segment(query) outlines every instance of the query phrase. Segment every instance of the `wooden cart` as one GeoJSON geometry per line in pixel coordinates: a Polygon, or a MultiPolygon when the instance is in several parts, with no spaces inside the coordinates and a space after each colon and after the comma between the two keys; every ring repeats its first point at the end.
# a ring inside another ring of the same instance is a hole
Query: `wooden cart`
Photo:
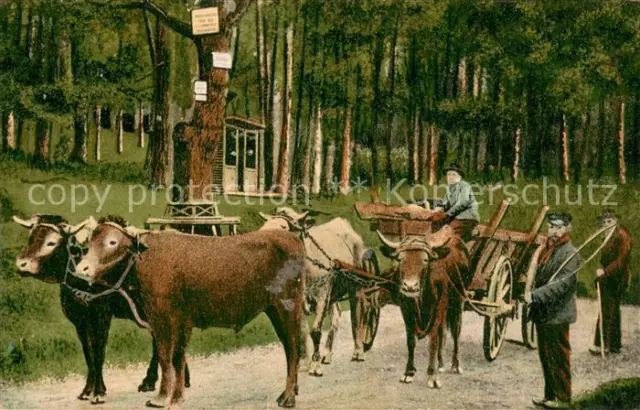
{"type": "Polygon", "coordinates": [[[219,214],[218,208],[216,202],[202,201],[192,201],[190,202],[168,204],[165,209],[163,216],[158,218],[148,218],[145,222],[145,228],[150,230],[153,225],[157,225],[162,230],[168,227],[187,233],[193,234],[197,233],[216,236],[221,236],[225,227],[229,235],[237,235],[237,227],[241,222],[240,217],[228,217],[219,214]]]}
{"type": "MultiPolygon", "coordinates": [[[[474,272],[473,280],[466,293],[470,298],[466,306],[466,310],[473,310],[485,317],[483,341],[483,347],[485,358],[490,361],[494,360],[498,355],[505,338],[508,322],[518,316],[520,303],[523,307],[521,315],[521,328],[524,344],[531,349],[536,348],[536,337],[534,329],[522,302],[532,255],[540,245],[545,243],[546,235],[538,233],[548,210],[546,206],[540,209],[528,232],[514,231],[500,228],[500,224],[510,205],[510,201],[503,201],[496,212],[487,224],[479,224],[474,231],[474,239],[466,244],[470,251],[471,268],[474,272]]],[[[400,239],[412,235],[429,235],[432,231],[430,218],[434,212],[416,207],[397,207],[380,204],[356,203],[356,211],[361,219],[371,221],[371,228],[379,231],[386,236],[394,236],[400,239]]],[[[377,329],[379,309],[370,313],[368,317],[369,323],[362,324],[366,328],[371,327],[373,321],[377,329]]],[[[379,270],[372,269],[376,275],[380,274],[379,270]]]]}

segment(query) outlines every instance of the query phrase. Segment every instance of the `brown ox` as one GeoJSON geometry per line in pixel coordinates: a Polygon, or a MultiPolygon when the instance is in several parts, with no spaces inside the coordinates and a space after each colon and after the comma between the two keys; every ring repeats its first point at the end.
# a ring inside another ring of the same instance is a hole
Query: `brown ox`
{"type": "Polygon", "coordinates": [[[444,338],[445,324],[449,324],[454,344],[452,363],[452,371],[460,373],[458,346],[461,327],[462,301],[461,295],[470,280],[469,258],[467,248],[454,234],[452,228],[447,225],[439,231],[426,238],[407,237],[400,242],[394,242],[387,239],[378,231],[380,238],[386,245],[395,249],[395,255],[398,261],[396,274],[399,293],[396,298],[401,308],[407,336],[408,358],[404,376],[401,382],[412,383],[416,370],[414,363],[414,353],[416,342],[416,336],[420,339],[428,335],[429,341],[428,388],[439,388],[441,385],[437,375],[436,354],[442,367],[441,346],[444,338]]]}
{"type": "MultiPolygon", "coordinates": [[[[74,295],[74,289],[96,294],[106,289],[98,287],[89,287],[87,283],[67,273],[73,265],[69,263],[71,259],[79,260],[82,250],[74,244],[84,244],[97,224],[92,217],[75,227],[67,224],[65,219],[56,215],[42,215],[38,214],[27,220],[14,216],[14,221],[24,227],[30,229],[28,243],[26,247],[15,260],[21,276],[34,278],[47,283],[60,284],[60,300],[63,312],[70,322],[74,325],[83,350],[87,371],[85,386],[77,398],[81,400],[89,400],[93,403],[101,403],[105,401],[106,389],[103,378],[103,366],[105,358],[105,351],[112,317],[135,320],[131,310],[125,299],[119,293],[103,297],[90,302],[84,302],[74,295]]],[[[158,378],[157,350],[154,339],[153,348],[153,355],[145,378],[137,389],[144,392],[155,390],[155,384],[158,378]]],[[[138,298],[135,289],[128,289],[132,299],[138,298]]],[[[185,382],[189,387],[188,370],[185,382]]],[[[144,318],[144,311],[139,312],[144,318]]]]}
{"type": "Polygon", "coordinates": [[[131,274],[139,283],[142,302],[158,346],[159,360],[162,370],[161,388],[158,396],[146,404],[152,407],[163,407],[182,400],[186,348],[193,328],[224,327],[238,331],[260,313],[265,311],[284,347],[287,361],[287,387],[278,399],[278,405],[286,407],[294,406],[299,358],[300,322],[302,318],[305,260],[304,244],[295,234],[275,231],[259,232],[227,237],[209,237],[171,232],[137,233],[114,224],[102,224],[95,229],[88,251],[76,268],[76,273],[90,281],[116,281],[131,265],[131,274]]]}

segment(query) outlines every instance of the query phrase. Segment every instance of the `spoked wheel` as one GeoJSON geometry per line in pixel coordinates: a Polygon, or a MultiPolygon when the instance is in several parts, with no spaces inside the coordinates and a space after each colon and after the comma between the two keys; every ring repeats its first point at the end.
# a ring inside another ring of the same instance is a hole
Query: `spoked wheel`
{"type": "MultiPolygon", "coordinates": [[[[361,289],[357,294],[356,308],[359,313],[359,322],[354,325],[360,327],[363,342],[364,352],[370,351],[376,336],[379,324],[381,307],[379,301],[381,291],[365,293],[367,289],[361,289]]],[[[362,258],[362,268],[371,274],[379,276],[379,266],[376,254],[373,250],[369,249],[364,254],[362,258]]]]}
{"type": "MultiPolygon", "coordinates": [[[[508,322],[510,318],[507,314],[497,315],[495,313],[502,309],[499,307],[488,308],[490,313],[485,319],[484,326],[483,344],[485,360],[491,361],[495,360],[499,353],[505,338],[508,322]]],[[[508,257],[502,255],[496,265],[493,271],[489,288],[488,297],[488,301],[497,305],[506,307],[510,305],[512,294],[513,283],[512,264],[508,257]]]]}
{"type": "Polygon", "coordinates": [[[524,304],[522,310],[521,323],[521,327],[523,342],[528,348],[533,350],[537,348],[537,332],[534,324],[530,317],[528,305],[524,304]]]}

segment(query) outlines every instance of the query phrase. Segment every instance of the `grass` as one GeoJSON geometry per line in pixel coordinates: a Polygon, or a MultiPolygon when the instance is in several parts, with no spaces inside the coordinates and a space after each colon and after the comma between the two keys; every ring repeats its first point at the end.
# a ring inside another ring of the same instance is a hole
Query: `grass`
{"type": "MultiPolygon", "coordinates": [[[[129,184],[143,180],[142,160],[144,150],[130,145],[121,159],[114,155],[100,164],[90,163],[82,168],[57,164],[46,170],[31,169],[21,158],[13,158],[7,155],[0,157],[0,173],[3,182],[0,191],[0,381],[20,382],[45,377],[61,378],[70,373],[85,374],[85,367],[80,346],[73,327],[61,312],[57,286],[20,278],[14,272],[13,264],[18,251],[26,242],[28,231],[9,221],[12,214],[26,216],[40,212],[60,214],[68,218],[71,223],[76,223],[91,215],[97,217],[112,214],[120,215],[133,224],[141,227],[147,217],[161,215],[167,202],[164,191],[156,191],[156,201],[151,201],[153,193],[142,186],[131,191],[129,184]],[[87,184],[90,194],[85,203],[72,207],[70,200],[74,187],[81,184],[87,184]],[[45,188],[37,192],[37,200],[47,200],[43,205],[29,201],[29,190],[34,184],[42,184],[45,188]],[[57,201],[64,192],[66,199],[56,206],[46,199],[46,192],[54,185],[60,186],[52,193],[57,201]],[[132,192],[139,197],[144,194],[149,199],[140,205],[130,207],[128,199],[132,192]],[[108,188],[107,200],[101,209],[93,190],[103,195],[108,188]]],[[[190,354],[203,355],[276,341],[276,337],[265,315],[261,315],[238,333],[222,329],[195,330],[190,345],[190,354]]],[[[130,322],[115,319],[112,326],[107,354],[107,365],[116,366],[147,362],[151,354],[150,335],[130,322]]],[[[368,191],[330,199],[313,199],[308,206],[332,214],[317,216],[317,222],[322,223],[336,216],[348,218],[370,247],[378,248],[379,241],[367,222],[357,218],[353,209],[354,201],[369,201],[368,191]]],[[[635,183],[618,188],[610,200],[619,203],[614,207],[631,233],[640,231],[640,215],[636,210],[639,197],[639,185],[635,183]]],[[[602,210],[601,206],[568,206],[561,197],[561,204],[551,208],[569,210],[574,218],[574,243],[580,243],[598,228],[596,217],[602,210]]],[[[221,214],[242,217],[241,233],[255,230],[263,223],[257,212],[271,212],[277,205],[267,202],[255,205],[220,203],[221,214]]],[[[511,206],[503,222],[504,227],[526,231],[541,205],[526,206],[520,202],[511,206]]],[[[580,274],[579,295],[594,296],[593,275],[598,261],[593,261],[580,274]]],[[[503,196],[503,192],[494,192],[492,204],[488,192],[477,196],[485,204],[480,207],[482,220],[489,220],[503,196]]],[[[634,275],[631,290],[625,299],[629,303],[640,303],[639,275],[634,275]]],[[[404,186],[399,195],[404,198],[410,198],[410,187],[404,186]]],[[[639,264],[640,252],[636,247],[632,255],[634,265],[639,264]]],[[[594,201],[601,201],[607,193],[601,190],[595,192],[594,201]]],[[[570,187],[571,199],[575,199],[577,187],[570,187]]],[[[379,255],[385,268],[390,263],[379,255]]],[[[398,203],[397,198],[390,197],[390,203],[398,203]]],[[[523,189],[526,182],[520,182],[517,188],[523,189]]],[[[558,183],[560,192],[564,192],[564,185],[558,183]]],[[[386,202],[387,196],[382,191],[381,199],[386,202]]],[[[584,186],[583,197],[588,194],[584,186]]],[[[552,188],[549,196],[555,196],[552,188]]]]}
{"type": "Polygon", "coordinates": [[[640,408],[640,378],[630,378],[626,379],[621,379],[608,382],[601,385],[595,390],[587,393],[574,400],[573,408],[578,409],[604,410],[607,409],[635,409],[640,408]]]}

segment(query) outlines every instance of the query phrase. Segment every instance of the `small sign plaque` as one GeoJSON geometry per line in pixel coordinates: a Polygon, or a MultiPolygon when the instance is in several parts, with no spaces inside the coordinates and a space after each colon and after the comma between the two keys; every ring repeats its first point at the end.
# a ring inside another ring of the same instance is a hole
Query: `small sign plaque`
{"type": "Polygon", "coordinates": [[[213,67],[223,69],[232,69],[233,60],[232,55],[229,53],[212,52],[213,60],[213,67]]]}
{"type": "Polygon", "coordinates": [[[207,100],[207,95],[205,94],[195,94],[195,101],[206,102],[207,100]]]}
{"type": "Polygon", "coordinates": [[[201,35],[217,33],[219,32],[219,16],[217,7],[210,7],[208,8],[196,9],[191,11],[192,27],[192,31],[193,35],[201,35]]]}
{"type": "Polygon", "coordinates": [[[206,95],[207,93],[207,82],[205,81],[195,81],[194,86],[194,93],[197,94],[201,94],[206,95]]]}

